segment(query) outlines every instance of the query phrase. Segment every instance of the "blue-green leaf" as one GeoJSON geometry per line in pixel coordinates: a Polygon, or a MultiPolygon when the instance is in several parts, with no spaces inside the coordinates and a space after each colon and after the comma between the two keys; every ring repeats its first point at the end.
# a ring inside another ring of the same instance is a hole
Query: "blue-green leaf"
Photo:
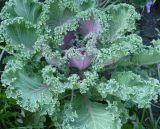
{"type": "Polygon", "coordinates": [[[108,21],[110,26],[109,27],[107,33],[107,40],[111,42],[112,41],[123,35],[128,32],[131,32],[136,28],[135,23],[136,20],[139,19],[140,16],[139,15],[135,10],[133,6],[125,4],[119,4],[117,5],[111,5],[106,8],[106,13],[111,16],[110,17],[108,21]]]}
{"type": "Polygon", "coordinates": [[[1,78],[2,83],[7,87],[6,93],[8,97],[10,97],[16,99],[19,105],[27,110],[34,112],[39,110],[41,113],[42,114],[47,114],[45,113],[52,114],[54,111],[57,100],[57,98],[50,92],[49,87],[49,86],[44,83],[43,84],[43,79],[41,76],[41,74],[35,71],[34,70],[31,66],[27,66],[27,64],[24,64],[23,61],[16,60],[12,61],[12,60],[8,62],[1,78]]]}
{"type": "Polygon", "coordinates": [[[13,48],[17,48],[21,46],[26,50],[33,50],[33,47],[35,43],[36,42],[38,37],[38,33],[36,29],[36,28],[31,25],[27,23],[22,19],[20,18],[16,18],[18,19],[11,20],[7,20],[3,21],[2,26],[3,36],[4,34],[5,40],[6,40],[8,45],[13,46],[13,48]]]}
{"type": "Polygon", "coordinates": [[[110,108],[107,108],[107,105],[94,102],[92,102],[86,97],[82,98],[84,99],[78,98],[80,99],[75,99],[71,104],[67,105],[64,109],[64,114],[62,128],[65,129],[69,129],[67,128],[74,129],[120,129],[122,125],[121,122],[121,120],[119,118],[119,113],[113,110],[113,106],[111,111],[110,108]]]}
{"type": "Polygon", "coordinates": [[[33,1],[35,0],[10,0],[10,1],[6,3],[6,5],[2,10],[2,14],[1,14],[3,19],[9,18],[22,17],[26,20],[34,24],[38,23],[39,22],[42,10],[42,7],[40,3],[38,2],[33,1]]]}
{"type": "Polygon", "coordinates": [[[96,87],[101,95],[105,98],[108,95],[112,95],[117,97],[125,101],[131,101],[138,105],[140,108],[147,107],[150,105],[151,100],[156,100],[158,96],[156,95],[160,93],[160,84],[158,80],[150,77],[146,78],[141,77],[140,75],[136,74],[131,71],[125,71],[123,72],[117,72],[113,73],[111,79],[105,82],[102,82],[96,87]]]}

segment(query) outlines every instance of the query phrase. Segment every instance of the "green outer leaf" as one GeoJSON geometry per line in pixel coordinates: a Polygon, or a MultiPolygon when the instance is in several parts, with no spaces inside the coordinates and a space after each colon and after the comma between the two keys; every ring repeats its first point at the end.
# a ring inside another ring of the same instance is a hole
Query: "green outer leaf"
{"type": "Polygon", "coordinates": [[[1,27],[2,27],[1,29],[3,30],[1,30],[4,37],[7,43],[7,45],[12,46],[14,50],[15,49],[17,50],[18,48],[23,47],[23,49],[21,50],[28,51],[33,51],[34,47],[34,46],[36,43],[38,36],[38,32],[35,27],[28,23],[23,20],[24,19],[18,18],[13,19],[15,20],[11,19],[13,20],[7,20],[3,21],[1,27]]]}
{"type": "Polygon", "coordinates": [[[1,15],[2,19],[7,19],[11,18],[22,17],[26,20],[34,24],[35,24],[39,22],[42,10],[42,7],[40,3],[34,0],[10,0],[10,1],[6,3],[6,4],[2,10],[1,15]]]}
{"type": "Polygon", "coordinates": [[[64,117],[63,118],[62,128],[65,129],[103,129],[120,129],[122,125],[121,122],[121,120],[119,118],[119,112],[115,110],[112,109],[115,107],[107,107],[107,105],[101,104],[95,102],[91,102],[87,97],[84,97],[84,99],[80,98],[76,99],[71,103],[70,104],[65,106],[63,113],[64,117]]]}
{"type": "Polygon", "coordinates": [[[96,87],[98,91],[104,98],[108,96],[106,95],[112,95],[117,97],[125,101],[131,101],[137,104],[141,108],[150,106],[150,101],[152,100],[156,100],[160,91],[160,84],[158,80],[149,77],[144,79],[139,75],[136,74],[131,71],[128,71],[124,72],[116,72],[112,75],[111,79],[106,82],[100,82],[99,86],[96,87]]]}
{"type": "Polygon", "coordinates": [[[146,45],[141,46],[139,50],[134,52],[134,53],[131,57],[127,58],[125,59],[127,60],[121,60],[119,63],[120,66],[136,65],[151,65],[160,63],[160,40],[155,40],[157,41],[152,41],[152,44],[154,45],[150,46],[144,46],[146,45]]]}
{"type": "Polygon", "coordinates": [[[47,113],[51,115],[54,112],[56,103],[57,103],[57,98],[49,91],[50,87],[43,83],[43,80],[40,74],[41,73],[36,72],[35,73],[31,67],[26,65],[25,62],[17,60],[12,61],[12,60],[7,63],[7,64],[1,78],[3,85],[7,87],[6,93],[8,97],[10,97],[16,99],[18,104],[22,107],[32,112],[35,112],[39,110],[41,113],[42,114],[47,114],[47,113]]]}
{"type": "Polygon", "coordinates": [[[147,49],[147,47],[143,49],[139,53],[135,53],[135,54],[132,59],[131,62],[135,63],[133,64],[144,65],[150,65],[160,63],[160,40],[156,40],[158,41],[152,41],[153,45],[154,46],[149,46],[147,49]]]}
{"type": "Polygon", "coordinates": [[[107,35],[107,40],[111,42],[116,39],[128,32],[131,32],[136,29],[135,22],[137,20],[140,18],[140,15],[136,12],[134,7],[130,5],[124,4],[119,4],[117,5],[110,5],[106,8],[106,12],[110,17],[108,21],[109,25],[110,25],[107,32],[106,31],[107,35]]]}

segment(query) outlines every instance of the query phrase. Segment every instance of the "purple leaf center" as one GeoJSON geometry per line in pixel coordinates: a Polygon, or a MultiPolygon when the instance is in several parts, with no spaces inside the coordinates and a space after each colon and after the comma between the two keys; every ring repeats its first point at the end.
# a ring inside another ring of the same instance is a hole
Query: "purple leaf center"
{"type": "Polygon", "coordinates": [[[80,21],[79,25],[79,29],[78,29],[80,33],[80,34],[85,35],[86,35],[92,32],[92,33],[96,33],[101,31],[101,26],[98,22],[97,24],[94,20],[88,20],[86,21],[80,21]]]}
{"type": "Polygon", "coordinates": [[[90,65],[92,62],[94,58],[94,55],[88,55],[85,50],[79,50],[80,54],[80,55],[72,57],[70,60],[70,66],[76,68],[80,69],[78,70],[83,70],[90,66],[90,65]]]}
{"type": "Polygon", "coordinates": [[[69,43],[74,39],[75,39],[74,33],[73,32],[69,32],[65,35],[64,39],[63,50],[68,48],[69,43]]]}

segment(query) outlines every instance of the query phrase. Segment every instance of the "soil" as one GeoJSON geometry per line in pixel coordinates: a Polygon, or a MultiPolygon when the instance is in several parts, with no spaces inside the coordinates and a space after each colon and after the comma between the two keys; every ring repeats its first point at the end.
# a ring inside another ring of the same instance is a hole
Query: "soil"
{"type": "Polygon", "coordinates": [[[156,30],[157,29],[155,28],[160,29],[160,2],[159,0],[152,6],[151,11],[152,12],[148,13],[147,14],[146,9],[143,9],[142,14],[142,15],[139,27],[141,28],[139,28],[140,30],[140,34],[143,39],[144,44],[149,45],[150,45],[152,40],[155,39],[156,39],[160,38],[160,36],[158,36],[158,34],[156,30]]]}

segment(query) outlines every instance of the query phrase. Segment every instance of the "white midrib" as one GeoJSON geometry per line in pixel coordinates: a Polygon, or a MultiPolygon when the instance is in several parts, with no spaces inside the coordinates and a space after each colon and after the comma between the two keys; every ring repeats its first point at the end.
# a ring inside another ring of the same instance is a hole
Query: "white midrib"
{"type": "Polygon", "coordinates": [[[98,129],[96,127],[96,125],[92,111],[93,111],[91,105],[87,96],[85,94],[84,99],[85,103],[89,113],[92,121],[93,121],[94,129],[98,129]]]}
{"type": "Polygon", "coordinates": [[[26,7],[23,2],[22,2],[25,12],[27,16],[28,21],[29,19],[29,15],[27,11],[26,7]]]}

